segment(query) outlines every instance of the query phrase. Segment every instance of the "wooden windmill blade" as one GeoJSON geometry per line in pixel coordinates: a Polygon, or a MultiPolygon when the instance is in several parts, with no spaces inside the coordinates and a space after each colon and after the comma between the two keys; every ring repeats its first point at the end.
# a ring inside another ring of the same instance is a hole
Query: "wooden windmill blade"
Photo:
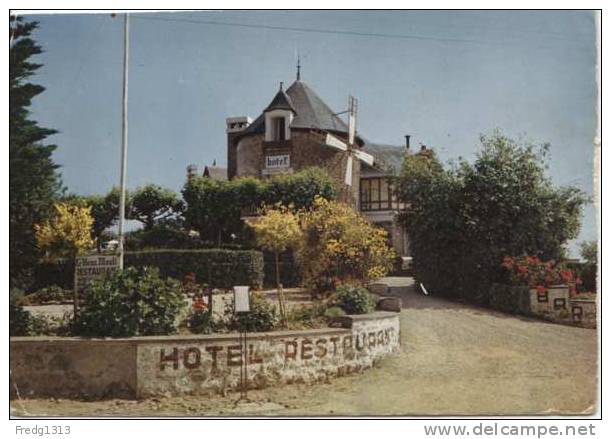
{"type": "Polygon", "coordinates": [[[349,98],[349,111],[348,109],[349,117],[348,140],[349,146],[351,147],[354,145],[356,129],[356,124],[357,102],[355,97],[351,96],[349,98]]]}
{"type": "Polygon", "coordinates": [[[362,151],[355,147],[356,131],[356,121],[358,101],[353,96],[349,96],[349,107],[347,111],[348,115],[348,143],[341,139],[327,132],[324,133],[323,141],[325,145],[347,153],[346,168],[344,175],[344,181],[346,185],[352,186],[353,156],[357,159],[371,166],[374,162],[374,157],[367,153],[362,151]]]}

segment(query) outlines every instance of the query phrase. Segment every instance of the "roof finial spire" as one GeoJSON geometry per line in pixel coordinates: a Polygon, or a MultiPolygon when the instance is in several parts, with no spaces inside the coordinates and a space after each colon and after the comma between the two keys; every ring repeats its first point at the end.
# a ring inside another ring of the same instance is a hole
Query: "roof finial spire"
{"type": "Polygon", "coordinates": [[[283,89],[283,81],[280,81],[280,91],[284,90],[283,89]]]}
{"type": "Polygon", "coordinates": [[[300,60],[300,56],[298,53],[297,66],[297,73],[296,77],[297,81],[300,81],[300,71],[301,67],[300,60]]]}

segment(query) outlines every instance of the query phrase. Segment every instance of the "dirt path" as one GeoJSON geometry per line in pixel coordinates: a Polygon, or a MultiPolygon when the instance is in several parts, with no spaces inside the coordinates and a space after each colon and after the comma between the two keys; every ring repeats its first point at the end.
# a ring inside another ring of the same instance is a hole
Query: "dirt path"
{"type": "Polygon", "coordinates": [[[402,351],[361,374],[336,379],[329,384],[311,386],[295,385],[250,392],[251,403],[235,405],[236,395],[209,398],[197,397],[160,398],[141,401],[114,400],[94,402],[59,400],[12,401],[13,414],[70,416],[306,416],[375,415],[516,415],[581,413],[592,411],[596,403],[597,339],[595,330],[571,327],[515,317],[411,293],[403,294],[406,307],[401,313],[402,351]]]}

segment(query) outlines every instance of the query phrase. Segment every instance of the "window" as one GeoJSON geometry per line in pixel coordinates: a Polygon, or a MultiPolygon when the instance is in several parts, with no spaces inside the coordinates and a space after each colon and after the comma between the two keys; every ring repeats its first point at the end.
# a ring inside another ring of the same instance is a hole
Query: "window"
{"type": "Polygon", "coordinates": [[[361,211],[386,210],[401,208],[400,207],[392,193],[392,189],[386,178],[379,177],[381,178],[363,178],[360,182],[360,197],[361,211]]]}
{"type": "Polygon", "coordinates": [[[273,136],[273,140],[278,141],[282,141],[286,140],[285,123],[285,117],[276,117],[272,119],[272,125],[273,129],[272,134],[273,136]]]}

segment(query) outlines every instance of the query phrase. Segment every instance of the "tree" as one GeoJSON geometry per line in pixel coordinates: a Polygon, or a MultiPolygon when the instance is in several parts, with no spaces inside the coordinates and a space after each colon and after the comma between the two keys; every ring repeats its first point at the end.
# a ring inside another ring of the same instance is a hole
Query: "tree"
{"type": "Polygon", "coordinates": [[[597,277],[598,265],[597,256],[598,246],[597,241],[594,240],[590,241],[585,241],[580,244],[580,254],[584,262],[580,268],[579,271],[583,284],[581,288],[582,289],[588,292],[595,292],[600,293],[600,292],[597,286],[597,277]]]}
{"type": "MultiPolygon", "coordinates": [[[[93,247],[94,243],[91,234],[93,222],[90,212],[91,208],[63,203],[54,203],[56,213],[52,218],[39,225],[34,225],[38,247],[42,250],[46,251],[47,258],[53,259],[57,258],[66,257],[72,259],[93,247]]],[[[74,294],[74,316],[78,316],[79,300],[78,293],[75,289],[74,294]]]]}
{"type": "MultiPolygon", "coordinates": [[[[83,207],[90,207],[93,220],[92,233],[95,240],[98,252],[100,252],[102,243],[104,239],[104,232],[115,224],[119,215],[119,206],[120,192],[118,188],[114,188],[105,195],[94,195],[82,196],[72,194],[62,197],[62,202],[83,207]]],[[[127,204],[129,204],[129,194],[127,194],[127,204]]]]}
{"type": "Polygon", "coordinates": [[[454,168],[444,169],[432,153],[411,155],[406,157],[397,187],[398,198],[410,206],[400,215],[410,235],[416,275],[429,291],[463,297],[485,302],[491,284],[500,280],[502,276],[501,262],[505,256],[537,256],[543,260],[558,259],[564,256],[566,242],[576,236],[579,230],[581,208],[587,200],[576,187],[555,187],[545,173],[545,161],[548,145],[537,146],[526,143],[519,143],[496,131],[490,136],[481,136],[481,146],[473,164],[462,161],[454,168]]]}
{"type": "Polygon", "coordinates": [[[262,180],[252,177],[241,177],[226,181],[219,181],[203,177],[195,177],[188,180],[182,192],[186,204],[185,217],[187,224],[200,232],[201,239],[217,241],[220,246],[224,238],[231,235],[239,235],[243,231],[241,217],[244,210],[253,215],[263,204],[272,205],[279,203],[286,207],[291,206],[297,209],[312,207],[316,195],[331,200],[337,195],[334,180],[322,169],[313,167],[304,169],[295,174],[278,176],[268,180],[262,180]]]}
{"type": "Polygon", "coordinates": [[[204,177],[195,177],[188,180],[182,191],[183,197],[187,205],[185,212],[185,218],[188,225],[198,231],[202,240],[215,241],[220,247],[223,234],[237,232],[240,227],[241,206],[248,197],[242,197],[238,189],[242,181],[247,182],[251,197],[256,198],[261,183],[256,179],[252,178],[244,179],[235,179],[231,181],[219,181],[204,177]]]}
{"type": "Polygon", "coordinates": [[[387,241],[387,232],[382,228],[374,226],[347,204],[316,197],[312,209],[302,212],[300,220],[304,236],[297,251],[297,258],[304,280],[311,285],[316,285],[323,279],[336,277],[342,280],[366,281],[384,276],[391,269],[395,255],[394,250],[389,247],[387,241]]]}
{"type": "Polygon", "coordinates": [[[254,219],[248,221],[249,226],[254,229],[255,237],[258,246],[262,249],[273,253],[275,258],[276,276],[276,282],[281,315],[284,323],[286,324],[286,312],[282,287],[280,281],[280,272],[279,255],[297,245],[302,235],[297,216],[291,212],[288,208],[281,206],[271,209],[266,209],[262,215],[254,219]]]}
{"type": "Polygon", "coordinates": [[[153,228],[155,224],[172,218],[180,214],[183,208],[183,204],[175,192],[153,184],[150,184],[135,190],[131,197],[127,218],[139,221],[144,225],[145,230],[149,230],[153,228]]]}
{"type": "Polygon", "coordinates": [[[586,264],[595,265],[597,262],[597,241],[594,240],[590,241],[585,241],[580,243],[580,255],[586,264]]]}
{"type": "Polygon", "coordinates": [[[26,287],[31,269],[40,257],[34,234],[34,225],[44,220],[51,213],[53,204],[62,189],[57,166],[51,158],[56,146],[42,144],[45,138],[55,133],[55,130],[41,127],[34,121],[29,118],[29,108],[33,98],[44,91],[44,87],[30,83],[29,79],[42,65],[31,61],[31,57],[42,53],[41,49],[29,35],[38,27],[36,22],[23,22],[20,17],[11,16],[9,28],[10,47],[9,60],[9,204],[9,223],[10,235],[9,250],[10,282],[11,286],[26,287]]]}
{"type": "Polygon", "coordinates": [[[64,257],[68,257],[72,258],[92,248],[94,244],[91,234],[92,231],[93,219],[90,214],[91,208],[63,203],[55,203],[56,214],[50,219],[46,221],[42,224],[38,224],[34,226],[38,247],[42,250],[46,251],[47,257],[52,259],[64,257]]]}
{"type": "Polygon", "coordinates": [[[280,203],[285,206],[292,206],[296,209],[311,208],[317,196],[330,200],[335,199],[337,195],[337,190],[335,182],[324,169],[316,167],[308,167],[294,174],[281,175],[269,180],[265,188],[263,196],[263,201],[269,205],[280,203]]]}
{"type": "MultiPolygon", "coordinates": [[[[84,198],[85,204],[91,207],[91,214],[93,218],[93,224],[92,229],[93,235],[96,241],[97,250],[101,252],[101,248],[104,232],[115,224],[118,219],[119,213],[120,191],[118,188],[113,188],[110,192],[105,195],[93,195],[84,198]]],[[[129,204],[129,200],[126,204],[129,204]]]]}

